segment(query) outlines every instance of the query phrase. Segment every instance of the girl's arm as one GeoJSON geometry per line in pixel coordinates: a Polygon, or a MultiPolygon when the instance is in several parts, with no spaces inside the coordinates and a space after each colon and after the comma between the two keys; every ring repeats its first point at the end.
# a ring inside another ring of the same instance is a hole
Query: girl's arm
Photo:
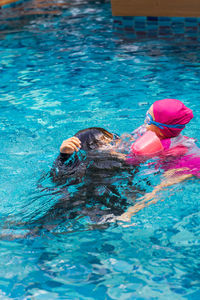
{"type": "Polygon", "coordinates": [[[145,207],[148,206],[153,203],[155,203],[160,199],[157,197],[157,193],[166,188],[173,185],[181,182],[192,177],[193,175],[191,174],[175,175],[177,172],[184,171],[183,168],[181,169],[173,169],[166,172],[165,172],[164,176],[165,178],[160,184],[155,187],[153,191],[144,195],[144,196],[138,199],[141,201],[137,202],[134,206],[129,207],[127,211],[119,217],[117,219],[125,222],[130,222],[132,216],[145,207]]]}

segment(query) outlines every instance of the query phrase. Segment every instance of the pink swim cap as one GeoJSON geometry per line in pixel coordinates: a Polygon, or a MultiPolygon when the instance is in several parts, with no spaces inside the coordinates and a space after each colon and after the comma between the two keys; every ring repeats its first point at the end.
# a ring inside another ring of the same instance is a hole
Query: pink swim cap
{"type": "MultiPolygon", "coordinates": [[[[185,106],[180,100],[174,99],[162,99],[164,100],[159,100],[153,103],[153,114],[154,112],[155,121],[161,123],[169,125],[175,125],[177,124],[184,125],[190,122],[190,121],[193,117],[193,113],[192,110],[185,106]]],[[[160,130],[166,138],[170,138],[178,136],[182,130],[182,129],[164,127],[164,128],[160,130]]]]}

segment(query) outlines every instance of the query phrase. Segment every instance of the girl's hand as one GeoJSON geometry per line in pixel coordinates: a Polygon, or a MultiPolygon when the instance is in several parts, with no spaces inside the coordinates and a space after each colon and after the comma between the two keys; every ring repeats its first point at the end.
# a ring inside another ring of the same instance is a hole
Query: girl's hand
{"type": "Polygon", "coordinates": [[[63,141],[60,147],[60,151],[61,153],[70,154],[74,153],[74,151],[78,152],[81,147],[81,142],[78,138],[74,136],[75,137],[72,137],[68,139],[63,141]]]}

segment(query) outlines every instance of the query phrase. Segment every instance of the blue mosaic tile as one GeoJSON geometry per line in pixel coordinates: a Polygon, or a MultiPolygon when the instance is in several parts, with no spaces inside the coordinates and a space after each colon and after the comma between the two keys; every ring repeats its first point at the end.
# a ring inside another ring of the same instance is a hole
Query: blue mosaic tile
{"type": "Polygon", "coordinates": [[[177,39],[184,39],[185,35],[183,34],[174,34],[173,37],[177,39]]]}
{"type": "Polygon", "coordinates": [[[156,25],[157,26],[158,25],[158,21],[156,20],[150,20],[146,22],[149,24],[156,25]]]}
{"type": "Polygon", "coordinates": [[[197,26],[198,23],[196,22],[193,23],[189,22],[185,22],[185,27],[192,27],[197,26]]]}
{"type": "Polygon", "coordinates": [[[131,39],[137,39],[137,37],[135,33],[131,33],[127,32],[125,34],[127,35],[125,36],[131,39]]]}
{"type": "Polygon", "coordinates": [[[172,29],[171,28],[166,26],[166,28],[164,25],[163,27],[159,27],[159,33],[169,34],[172,33],[172,29]]]}
{"type": "Polygon", "coordinates": [[[159,26],[171,26],[171,21],[159,21],[159,26]]]}
{"type": "Polygon", "coordinates": [[[146,23],[145,22],[141,22],[135,21],[135,27],[139,29],[145,29],[146,27],[146,23]]]}
{"type": "Polygon", "coordinates": [[[147,32],[147,36],[149,37],[153,37],[154,38],[158,36],[158,33],[156,32],[147,32]]]}
{"type": "Polygon", "coordinates": [[[186,37],[187,40],[193,41],[197,41],[198,39],[196,36],[194,37],[186,37]]]}
{"type": "Polygon", "coordinates": [[[144,31],[139,31],[137,32],[136,33],[137,37],[146,37],[147,35],[148,34],[144,31]]]}
{"type": "Polygon", "coordinates": [[[187,28],[187,27],[191,28],[189,27],[197,27],[198,25],[198,23],[185,23],[185,27],[187,28]]]}
{"type": "Polygon", "coordinates": [[[148,31],[150,29],[154,29],[158,28],[157,24],[149,24],[148,22],[147,27],[148,31]]]}
{"type": "Polygon", "coordinates": [[[184,34],[185,31],[184,28],[172,28],[172,33],[177,34],[184,34]]]}
{"type": "Polygon", "coordinates": [[[121,27],[117,27],[116,25],[115,30],[118,32],[123,32],[124,30],[125,29],[121,27]]]}
{"type": "Polygon", "coordinates": [[[165,37],[170,35],[171,34],[167,33],[158,32],[158,36],[161,37],[165,37]]]}
{"type": "Polygon", "coordinates": [[[185,21],[185,25],[186,27],[190,27],[197,26],[198,22],[197,19],[193,18],[195,19],[192,21],[185,20],[187,21],[185,21]]]}
{"type": "Polygon", "coordinates": [[[114,24],[117,24],[122,25],[122,21],[120,20],[114,20],[114,24]]]}
{"type": "Polygon", "coordinates": [[[173,21],[171,24],[172,27],[182,28],[185,27],[185,23],[183,22],[177,22],[173,21]]]}
{"type": "Polygon", "coordinates": [[[149,36],[157,36],[158,32],[157,30],[148,30],[147,33],[149,36]]]}
{"type": "Polygon", "coordinates": [[[180,23],[181,22],[185,22],[185,17],[172,17],[170,18],[172,22],[180,23]]]}
{"type": "Polygon", "coordinates": [[[151,27],[150,26],[154,27],[158,27],[158,25],[157,21],[148,21],[147,24],[147,26],[151,27]]]}
{"type": "Polygon", "coordinates": [[[193,26],[189,27],[185,27],[185,31],[188,32],[194,32],[198,30],[198,27],[196,26],[193,26]]]}
{"type": "Polygon", "coordinates": [[[192,23],[197,22],[197,18],[193,17],[192,18],[190,17],[185,17],[185,22],[189,22],[192,23]]]}
{"type": "Polygon", "coordinates": [[[130,16],[123,16],[123,18],[122,16],[123,20],[132,20],[134,18],[130,16]]]}
{"type": "Polygon", "coordinates": [[[125,26],[134,26],[134,21],[132,20],[123,20],[124,27],[125,26]]]}
{"type": "Polygon", "coordinates": [[[137,16],[133,18],[137,21],[146,22],[147,21],[147,17],[145,16],[137,16]]]}
{"type": "Polygon", "coordinates": [[[194,33],[190,32],[192,33],[185,33],[186,38],[187,37],[191,37],[195,38],[197,35],[193,32],[194,33]]]}
{"type": "Polygon", "coordinates": [[[147,20],[150,21],[158,21],[158,17],[151,16],[147,16],[147,20]]]}
{"type": "Polygon", "coordinates": [[[158,21],[161,22],[171,22],[171,18],[169,17],[158,17],[158,21]]]}
{"type": "Polygon", "coordinates": [[[135,32],[135,29],[132,27],[126,26],[123,28],[127,31],[135,32]]]}
{"type": "Polygon", "coordinates": [[[147,36],[152,37],[157,37],[155,36],[166,38],[166,37],[181,38],[185,37],[188,38],[193,39],[198,36],[200,36],[200,18],[169,17],[153,17],[149,16],[145,17],[137,16],[135,17],[114,17],[114,24],[115,28],[124,28],[124,32],[135,35],[135,32],[137,37],[143,37],[147,36]]]}
{"type": "Polygon", "coordinates": [[[118,16],[115,16],[114,19],[115,20],[120,20],[121,22],[122,18],[123,17],[118,16]]]}

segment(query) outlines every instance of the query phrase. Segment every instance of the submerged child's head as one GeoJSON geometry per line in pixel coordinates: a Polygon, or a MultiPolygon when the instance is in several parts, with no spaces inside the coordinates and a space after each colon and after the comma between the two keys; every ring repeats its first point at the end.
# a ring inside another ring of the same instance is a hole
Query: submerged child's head
{"type": "Polygon", "coordinates": [[[81,142],[81,148],[84,150],[94,150],[99,148],[104,145],[108,144],[114,139],[115,135],[102,128],[98,127],[93,127],[78,131],[75,135],[81,142]]]}
{"type": "Polygon", "coordinates": [[[159,138],[163,139],[166,138],[170,138],[178,136],[183,129],[184,129],[186,124],[193,118],[193,114],[192,110],[187,107],[180,101],[176,99],[162,99],[164,100],[159,100],[153,103],[153,104],[148,111],[145,121],[147,125],[147,129],[153,131],[157,134],[159,138]]]}

